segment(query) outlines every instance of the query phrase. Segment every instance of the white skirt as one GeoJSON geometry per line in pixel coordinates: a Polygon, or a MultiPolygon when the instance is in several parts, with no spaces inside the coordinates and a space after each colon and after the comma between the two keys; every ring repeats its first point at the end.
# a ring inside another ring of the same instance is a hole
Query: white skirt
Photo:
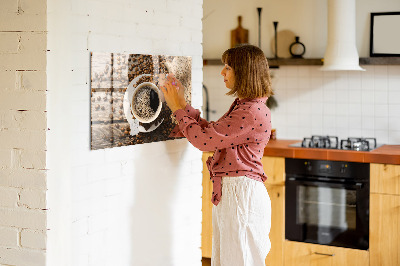
{"type": "Polygon", "coordinates": [[[244,176],[238,177],[222,177],[222,195],[221,200],[217,206],[213,205],[212,218],[213,227],[212,248],[212,266],[260,266],[265,265],[265,259],[271,247],[269,236],[271,221],[271,202],[267,191],[263,183],[244,176]]]}

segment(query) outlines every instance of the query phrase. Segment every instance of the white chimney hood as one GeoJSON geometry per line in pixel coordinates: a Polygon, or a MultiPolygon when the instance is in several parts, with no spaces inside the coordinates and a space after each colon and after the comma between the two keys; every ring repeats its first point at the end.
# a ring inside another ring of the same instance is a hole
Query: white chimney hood
{"type": "Polygon", "coordinates": [[[323,65],[320,70],[327,71],[353,70],[362,71],[366,71],[359,66],[359,58],[356,46],[356,21],[355,17],[356,13],[355,6],[356,8],[355,0],[328,0],[328,42],[324,57],[323,65]]]}

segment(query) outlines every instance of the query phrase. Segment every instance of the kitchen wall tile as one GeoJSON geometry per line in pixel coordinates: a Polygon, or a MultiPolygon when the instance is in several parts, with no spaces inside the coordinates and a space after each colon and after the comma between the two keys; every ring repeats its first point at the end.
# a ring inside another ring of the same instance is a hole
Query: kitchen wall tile
{"type": "Polygon", "coordinates": [[[374,79],[373,75],[368,75],[371,73],[363,73],[362,76],[361,82],[361,86],[362,90],[373,90],[374,88],[374,79]]]}
{"type": "Polygon", "coordinates": [[[375,121],[374,125],[376,130],[386,130],[386,132],[389,128],[389,118],[387,117],[375,117],[375,121]]]}
{"type": "Polygon", "coordinates": [[[349,71],[348,76],[348,81],[349,85],[348,86],[349,90],[360,90],[361,88],[361,71],[349,71]]]}
{"type": "Polygon", "coordinates": [[[318,66],[309,66],[311,67],[306,67],[310,69],[310,74],[311,78],[320,77],[322,78],[324,75],[324,71],[321,71],[320,68],[322,67],[318,66]]]}
{"type": "Polygon", "coordinates": [[[323,107],[323,112],[324,116],[331,115],[335,115],[336,113],[336,107],[335,103],[325,103],[323,107]]]}
{"type": "Polygon", "coordinates": [[[323,77],[326,78],[335,78],[335,71],[320,71],[323,73],[323,77]]]}
{"type": "Polygon", "coordinates": [[[375,117],[388,117],[388,113],[389,113],[388,109],[388,105],[386,104],[375,104],[374,108],[375,110],[375,117]]]}
{"type": "Polygon", "coordinates": [[[348,137],[358,137],[362,136],[362,129],[360,128],[349,128],[349,132],[348,137]]]}
{"type": "Polygon", "coordinates": [[[377,139],[378,145],[384,143],[388,143],[388,131],[387,129],[383,130],[378,130],[376,129],[374,133],[375,138],[377,139]]]}
{"type": "Polygon", "coordinates": [[[395,91],[400,90],[400,74],[397,74],[395,77],[394,75],[389,77],[388,80],[388,90],[392,90],[395,91]]]}
{"type": "Polygon", "coordinates": [[[299,88],[298,93],[298,101],[301,103],[310,103],[312,98],[312,93],[313,93],[311,89],[309,88],[299,88]]]}
{"type": "Polygon", "coordinates": [[[389,126],[389,130],[394,131],[400,131],[400,117],[390,117],[388,120],[389,126]]]}
{"type": "Polygon", "coordinates": [[[385,79],[387,78],[388,70],[388,66],[386,65],[378,65],[374,66],[374,77],[377,78],[385,78],[385,79]]]}
{"type": "Polygon", "coordinates": [[[395,76],[400,77],[400,65],[396,65],[388,67],[387,73],[388,73],[389,78],[393,76],[395,76]]]}
{"type": "Polygon", "coordinates": [[[375,104],[384,104],[388,102],[388,94],[387,90],[377,91],[375,90],[374,96],[374,100],[375,104]]]}
{"type": "Polygon", "coordinates": [[[339,116],[347,116],[349,112],[349,105],[345,103],[336,103],[336,114],[339,116]]]}
{"type": "Polygon", "coordinates": [[[374,79],[374,87],[375,91],[386,91],[388,88],[388,81],[387,77],[385,78],[379,77],[374,79]]]}
{"type": "Polygon", "coordinates": [[[400,142],[400,131],[389,131],[389,138],[387,143],[399,144],[400,142]]]}
{"type": "Polygon", "coordinates": [[[285,77],[297,77],[298,75],[298,67],[296,66],[287,66],[286,68],[285,77]]]}
{"type": "Polygon", "coordinates": [[[298,114],[304,115],[308,117],[311,112],[312,106],[307,102],[303,103],[299,103],[298,114]]]}
{"type": "Polygon", "coordinates": [[[400,87],[399,90],[395,91],[392,91],[392,90],[388,92],[388,103],[391,104],[395,104],[399,105],[400,103],[400,87]]]}
{"type": "MultiPolygon", "coordinates": [[[[323,125],[324,129],[328,129],[335,128],[337,116],[333,115],[324,115],[323,125]]],[[[330,131],[327,131],[327,133],[331,134],[330,131]]]]}
{"type": "Polygon", "coordinates": [[[344,90],[340,89],[341,90],[337,90],[336,95],[336,103],[344,103],[348,104],[350,101],[349,96],[349,92],[348,90],[344,90]]]}
{"type": "Polygon", "coordinates": [[[312,69],[309,67],[304,68],[302,67],[298,67],[297,74],[298,77],[301,77],[309,79],[311,75],[310,72],[311,74],[312,69]]]}
{"type": "Polygon", "coordinates": [[[318,89],[322,87],[324,83],[323,77],[311,77],[310,80],[310,87],[314,90],[318,89]]]}
{"type": "MultiPolygon", "coordinates": [[[[317,128],[312,127],[311,132],[311,134],[307,136],[316,135],[326,135],[326,134],[325,130],[321,127],[317,127],[317,128]]],[[[306,136],[308,135],[303,135],[306,136]]]]}
{"type": "Polygon", "coordinates": [[[323,124],[324,116],[320,113],[313,113],[311,116],[311,124],[313,129],[321,129],[323,128],[323,124]]]}
{"type": "Polygon", "coordinates": [[[286,87],[289,89],[299,88],[298,83],[298,77],[296,76],[294,77],[287,77],[286,80],[286,87]]]}
{"type": "Polygon", "coordinates": [[[348,115],[349,123],[349,129],[361,129],[362,127],[362,122],[359,116],[355,116],[351,115],[349,117],[348,115]]]}
{"type": "Polygon", "coordinates": [[[374,130],[370,129],[362,129],[361,135],[359,136],[366,138],[370,138],[374,137],[374,130]]]}
{"type": "Polygon", "coordinates": [[[336,85],[335,85],[338,90],[347,90],[349,85],[349,83],[348,72],[344,71],[341,71],[336,74],[336,85]]]}
{"type": "Polygon", "coordinates": [[[365,130],[373,130],[375,127],[375,119],[374,121],[373,117],[369,116],[363,116],[362,119],[362,129],[365,130]]]}
{"type": "Polygon", "coordinates": [[[388,106],[389,118],[392,117],[399,117],[400,115],[400,106],[398,103],[397,105],[393,104],[389,104],[388,106]]]}
{"type": "Polygon", "coordinates": [[[339,138],[339,142],[338,144],[340,147],[340,140],[343,139],[347,139],[349,135],[349,129],[347,128],[337,128],[336,132],[336,136],[339,138]]]}
{"type": "MultiPolygon", "coordinates": [[[[348,133],[348,136],[360,136],[367,133],[373,136],[385,136],[382,141],[390,143],[396,138],[391,135],[398,130],[389,130],[389,125],[385,126],[385,120],[393,118],[400,118],[400,66],[389,66],[365,65],[366,71],[320,71],[318,66],[282,66],[278,69],[271,70],[276,74],[273,83],[279,107],[272,112],[274,126],[278,129],[280,138],[291,138],[301,139],[306,136],[299,133],[300,128],[309,125],[311,134],[332,135],[336,132],[340,134],[348,133]],[[312,122],[306,122],[305,118],[312,122]],[[383,133],[387,129],[387,134],[383,133]]],[[[301,128],[302,133],[307,130],[301,128]]]]}
{"type": "Polygon", "coordinates": [[[336,127],[339,129],[343,129],[341,130],[346,129],[347,131],[349,124],[348,126],[348,122],[349,120],[347,116],[337,116],[336,119],[336,127]]]}
{"type": "Polygon", "coordinates": [[[299,75],[298,79],[297,83],[298,81],[298,86],[299,88],[310,89],[310,83],[311,85],[310,78],[307,76],[303,76],[299,75]]]}
{"type": "Polygon", "coordinates": [[[362,117],[366,117],[364,116],[371,117],[371,119],[374,115],[374,105],[372,104],[363,104],[361,109],[362,113],[361,112],[362,117]]]}
{"type": "Polygon", "coordinates": [[[353,103],[349,105],[349,115],[354,116],[361,116],[362,110],[362,105],[359,103],[353,103]]]}
{"type": "MultiPolygon", "coordinates": [[[[311,101],[312,103],[317,102],[322,102],[323,98],[323,90],[321,90],[321,89],[317,87],[313,87],[311,98],[311,101]]],[[[321,84],[322,86],[322,81],[321,84]]]]}
{"type": "Polygon", "coordinates": [[[292,126],[297,127],[302,125],[301,121],[299,121],[299,115],[296,113],[292,113],[291,115],[287,117],[287,121],[288,125],[292,126]]]}
{"type": "Polygon", "coordinates": [[[316,102],[318,101],[314,102],[315,101],[311,102],[311,113],[312,115],[316,115],[318,114],[322,116],[323,110],[323,105],[325,105],[321,102],[316,102]]]}
{"type": "Polygon", "coordinates": [[[362,103],[365,104],[374,103],[374,91],[372,90],[373,91],[363,89],[361,92],[362,103]]]}
{"type": "Polygon", "coordinates": [[[359,90],[349,90],[349,94],[348,95],[350,104],[351,103],[361,103],[362,99],[362,91],[361,89],[359,90]]]}
{"type": "Polygon", "coordinates": [[[279,76],[275,76],[277,77],[273,77],[271,81],[272,85],[272,88],[276,94],[277,90],[282,90],[287,88],[286,83],[287,85],[287,81],[286,79],[279,76]]]}
{"type": "Polygon", "coordinates": [[[336,101],[336,90],[334,86],[332,86],[332,83],[323,85],[323,101],[327,103],[327,102],[331,102],[332,103],[336,101]]]}

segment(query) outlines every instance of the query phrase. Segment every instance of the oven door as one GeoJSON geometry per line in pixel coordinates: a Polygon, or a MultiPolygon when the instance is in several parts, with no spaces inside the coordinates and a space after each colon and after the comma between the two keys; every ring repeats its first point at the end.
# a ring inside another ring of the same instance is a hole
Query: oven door
{"type": "Polygon", "coordinates": [[[367,250],[369,245],[369,187],[368,183],[357,183],[322,181],[317,178],[311,181],[309,179],[287,176],[286,181],[286,205],[285,212],[286,218],[285,229],[286,239],[296,241],[360,249],[367,250]]]}

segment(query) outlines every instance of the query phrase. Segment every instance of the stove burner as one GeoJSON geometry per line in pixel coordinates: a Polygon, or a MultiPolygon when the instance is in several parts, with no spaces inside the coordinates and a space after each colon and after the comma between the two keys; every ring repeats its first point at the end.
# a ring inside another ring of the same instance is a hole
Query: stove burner
{"type": "Polygon", "coordinates": [[[341,140],[341,149],[349,150],[364,151],[368,151],[372,149],[375,149],[377,146],[376,138],[347,138],[349,139],[345,139],[341,140]]]}
{"type": "Polygon", "coordinates": [[[378,147],[376,140],[376,138],[372,138],[350,137],[346,139],[342,139],[340,142],[340,147],[339,145],[338,136],[322,136],[314,135],[310,138],[304,138],[302,142],[289,145],[295,147],[314,148],[337,149],[347,150],[362,151],[370,151],[378,147]]]}
{"type": "Polygon", "coordinates": [[[315,148],[327,148],[338,149],[338,137],[334,136],[320,136],[314,135],[310,138],[304,138],[301,145],[302,147],[315,148]]]}

